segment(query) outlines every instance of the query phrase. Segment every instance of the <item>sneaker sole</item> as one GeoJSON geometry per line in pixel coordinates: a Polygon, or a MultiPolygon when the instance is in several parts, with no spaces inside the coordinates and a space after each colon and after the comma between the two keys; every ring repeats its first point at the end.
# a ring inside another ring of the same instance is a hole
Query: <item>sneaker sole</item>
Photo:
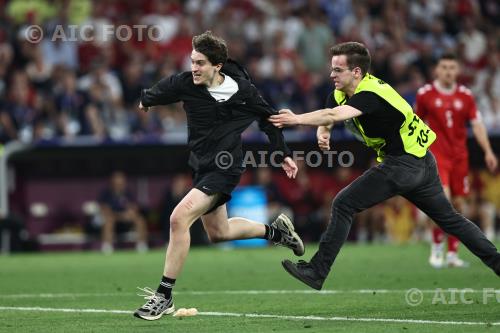
{"type": "Polygon", "coordinates": [[[285,215],[284,214],[280,214],[278,218],[279,223],[291,232],[291,235],[295,238],[299,240],[300,245],[300,249],[297,250],[293,249],[293,251],[296,256],[300,256],[304,255],[305,251],[305,248],[301,239],[297,233],[295,232],[293,224],[289,218],[285,215]]]}
{"type": "Polygon", "coordinates": [[[319,285],[314,281],[302,276],[296,269],[294,264],[291,261],[287,260],[282,260],[282,265],[287,272],[294,277],[308,286],[312,288],[317,290],[321,290],[323,285],[319,285]]]}
{"type": "Polygon", "coordinates": [[[167,315],[172,314],[175,310],[175,306],[171,306],[164,311],[155,316],[141,316],[139,313],[135,312],[133,313],[134,317],[145,320],[151,321],[160,319],[163,315],[167,315]]]}

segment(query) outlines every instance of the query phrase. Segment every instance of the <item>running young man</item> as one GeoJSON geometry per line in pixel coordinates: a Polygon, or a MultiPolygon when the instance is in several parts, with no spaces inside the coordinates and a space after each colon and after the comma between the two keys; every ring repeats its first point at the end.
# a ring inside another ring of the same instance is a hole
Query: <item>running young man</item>
{"type": "MultiPolygon", "coordinates": [[[[437,133],[437,139],[430,149],[435,156],[440,178],[446,194],[458,211],[464,212],[465,198],[469,192],[469,183],[468,179],[469,169],[467,141],[467,124],[470,123],[476,140],[483,150],[486,166],[492,172],[496,169],[498,162],[489,142],[486,129],[482,122],[473,97],[469,89],[456,83],[459,72],[459,62],[454,54],[444,54],[438,61],[435,69],[436,79],[432,84],[427,84],[419,89],[416,100],[415,111],[420,118],[428,123],[431,128],[437,133]]],[[[445,235],[440,227],[433,225],[431,252],[429,259],[430,265],[436,268],[440,268],[446,265],[452,267],[466,267],[467,263],[460,259],[457,254],[459,241],[455,236],[448,235],[448,251],[445,259],[443,245],[445,235]]]]}
{"type": "Polygon", "coordinates": [[[484,235],[476,225],[455,211],[445,195],[438,174],[435,159],[428,149],[437,136],[414,112],[411,107],[390,85],[368,73],[371,60],[369,52],[363,44],[352,42],[335,45],[331,50],[331,76],[336,87],[329,97],[326,108],[297,116],[289,110],[280,110],[280,114],[269,117],[276,127],[296,125],[305,125],[318,126],[317,135],[319,147],[323,150],[329,150],[331,129],[334,123],[344,121],[349,129],[368,146],[376,150],[380,164],[371,168],[341,191],[333,200],[331,221],[321,239],[319,249],[309,262],[301,261],[294,263],[288,260],[282,262],[285,269],[293,276],[314,289],[321,289],[334,261],[346,239],[355,213],[359,212],[396,195],[401,195],[413,203],[435,221],[446,232],[456,236],[477,256],[500,276],[500,254],[495,247],[484,235]]]}
{"type": "Polygon", "coordinates": [[[172,290],[185,261],[190,245],[190,225],[200,217],[210,240],[214,242],[253,238],[264,238],[289,248],[297,255],[303,255],[304,249],[302,241],[295,232],[291,221],[283,213],[270,226],[237,217],[228,219],[225,203],[231,198],[231,193],[237,184],[244,169],[241,134],[253,121],[257,120],[262,131],[266,133],[271,143],[272,148],[282,160],[282,166],[288,177],[295,178],[298,170],[293,160],[280,130],[267,121],[269,116],[277,113],[264,101],[250,81],[247,73],[241,66],[227,58],[227,47],[225,41],[208,31],[193,38],[192,42],[193,50],[191,54],[191,72],[184,72],[161,80],[150,89],[144,90],[141,99],[140,108],[147,110],[151,106],[168,104],[182,101],[187,115],[190,154],[189,163],[194,172],[193,188],[174,209],[170,217],[170,240],[167,249],[163,276],[156,292],[148,288],[142,289],[149,295],[144,295],[148,301],[133,314],[137,317],[148,320],[155,320],[174,311],[172,290]]]}

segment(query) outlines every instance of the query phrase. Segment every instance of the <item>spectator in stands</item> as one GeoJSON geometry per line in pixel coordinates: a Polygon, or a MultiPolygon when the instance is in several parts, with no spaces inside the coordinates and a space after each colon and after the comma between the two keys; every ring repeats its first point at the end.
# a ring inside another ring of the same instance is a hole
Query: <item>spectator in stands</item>
{"type": "Polygon", "coordinates": [[[136,102],[140,97],[141,92],[145,87],[143,80],[143,68],[144,64],[140,56],[134,56],[128,61],[123,70],[120,76],[121,88],[123,92],[123,102],[125,107],[129,108],[138,104],[136,102]]]}
{"type": "Polygon", "coordinates": [[[103,220],[102,237],[102,252],[108,254],[112,253],[114,248],[113,244],[116,227],[124,224],[133,225],[137,233],[136,251],[140,252],[144,252],[148,250],[147,239],[147,227],[145,218],[142,215],[136,200],[131,192],[128,188],[126,175],[120,171],[116,171],[111,174],[109,187],[103,190],[98,198],[100,213],[103,220]]]}
{"type": "Polygon", "coordinates": [[[131,107],[132,112],[131,115],[130,126],[132,136],[138,139],[145,140],[149,138],[153,141],[161,136],[162,130],[162,124],[161,119],[158,112],[144,112],[140,110],[136,107],[131,107]]]}
{"type": "Polygon", "coordinates": [[[0,112],[0,124],[3,130],[6,140],[15,140],[19,139],[26,142],[30,142],[33,138],[33,127],[37,113],[35,106],[35,100],[38,93],[31,86],[25,71],[16,71],[11,78],[11,83],[6,102],[0,112]]]}
{"type": "Polygon", "coordinates": [[[433,55],[435,59],[439,58],[444,53],[452,51],[456,46],[456,40],[449,35],[445,32],[443,22],[439,21],[434,21],[428,34],[424,37],[424,42],[430,45],[433,51],[433,55]]]}
{"type": "Polygon", "coordinates": [[[109,137],[115,140],[125,139],[130,133],[130,127],[128,114],[122,105],[122,92],[120,83],[116,77],[108,71],[106,65],[97,62],[93,71],[88,75],[79,80],[78,87],[89,94],[89,105],[86,109],[85,116],[89,122],[92,135],[100,138],[109,137]]]}
{"type": "Polygon", "coordinates": [[[484,33],[478,29],[476,23],[472,17],[466,17],[463,22],[464,29],[458,36],[458,40],[462,48],[463,46],[463,62],[465,66],[469,66],[476,69],[481,67],[484,63],[484,58],[487,52],[487,39],[484,33]]]}
{"type": "Polygon", "coordinates": [[[328,57],[327,49],[333,42],[333,38],[328,26],[322,22],[322,16],[314,17],[312,13],[304,13],[302,18],[304,23],[304,29],[298,39],[297,50],[307,70],[313,72],[322,72],[325,68],[325,63],[327,63],[328,57]]]}
{"type": "Polygon", "coordinates": [[[499,94],[500,90],[500,52],[490,52],[487,58],[487,66],[476,73],[475,83],[472,89],[477,97],[478,107],[481,112],[485,126],[489,129],[493,129],[497,131],[500,130],[500,98],[499,94]]]}
{"type": "Polygon", "coordinates": [[[41,43],[40,46],[42,53],[44,63],[51,67],[58,65],[74,70],[78,70],[78,47],[76,41],[71,39],[71,32],[66,23],[60,19],[53,23],[58,24],[48,29],[47,35],[41,43]],[[52,38],[52,36],[58,36],[58,38],[52,38]],[[56,34],[56,29],[58,29],[56,34]]]}
{"type": "Polygon", "coordinates": [[[104,58],[100,58],[95,60],[92,64],[90,73],[80,78],[77,84],[78,88],[84,91],[90,91],[93,85],[99,85],[105,95],[106,98],[113,106],[120,105],[122,97],[122,88],[119,80],[115,74],[110,69],[104,58]]]}
{"type": "Polygon", "coordinates": [[[58,134],[65,137],[72,137],[78,135],[87,135],[91,134],[91,130],[89,122],[86,116],[85,111],[89,103],[88,96],[82,92],[76,89],[76,78],[75,73],[69,70],[67,70],[62,73],[60,81],[56,86],[55,91],[54,103],[58,114],[58,134]]]}

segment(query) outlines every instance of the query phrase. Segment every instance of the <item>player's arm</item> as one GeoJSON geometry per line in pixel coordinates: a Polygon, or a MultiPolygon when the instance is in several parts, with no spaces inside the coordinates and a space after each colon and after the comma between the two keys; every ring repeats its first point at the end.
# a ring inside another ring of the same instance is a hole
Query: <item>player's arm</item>
{"type": "Polygon", "coordinates": [[[145,89],[141,92],[141,96],[139,106],[140,110],[148,111],[148,107],[159,105],[164,105],[174,103],[180,101],[180,73],[163,79],[161,80],[149,89],[145,89]]]}
{"type": "Polygon", "coordinates": [[[494,153],[491,147],[486,128],[483,123],[480,119],[474,119],[471,123],[473,134],[477,142],[483,150],[484,154],[485,162],[488,169],[492,172],[497,168],[498,162],[497,158],[494,153]]]}

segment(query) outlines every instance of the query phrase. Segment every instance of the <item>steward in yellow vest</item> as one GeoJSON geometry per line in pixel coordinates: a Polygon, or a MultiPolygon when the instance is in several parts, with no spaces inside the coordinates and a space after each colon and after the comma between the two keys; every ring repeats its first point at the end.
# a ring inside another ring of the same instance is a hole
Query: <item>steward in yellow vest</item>
{"type": "Polygon", "coordinates": [[[435,160],[428,148],[436,138],[436,134],[421,120],[416,116],[408,103],[388,84],[368,73],[371,60],[368,50],[362,43],[348,42],[334,46],[331,50],[331,77],[336,89],[328,96],[326,108],[312,112],[298,115],[288,110],[280,110],[280,114],[271,116],[270,121],[277,127],[296,125],[318,126],[317,137],[320,150],[330,150],[330,133],[334,123],[344,122],[357,138],[376,151],[380,164],[371,168],[338,193],[333,201],[330,223],[322,236],[318,250],[309,262],[284,260],[282,264],[286,271],[298,280],[315,289],[321,289],[342,246],[347,238],[353,219],[353,215],[399,194],[414,204],[431,218],[447,233],[455,236],[500,277],[500,253],[476,225],[460,214],[452,207],[443,190],[438,174],[435,160]]]}
{"type": "MultiPolygon", "coordinates": [[[[390,85],[370,74],[365,74],[355,91],[354,95],[366,92],[370,92],[375,94],[384,101],[376,103],[382,108],[378,110],[373,110],[372,115],[368,114],[351,119],[345,120],[346,127],[360,140],[377,152],[377,160],[381,162],[387,150],[393,154],[400,155],[404,152],[420,158],[425,155],[429,147],[436,139],[436,134],[413,112],[412,108],[390,85]],[[382,123],[376,121],[378,118],[382,119],[382,123]],[[394,124],[387,124],[392,119],[394,124]]],[[[348,97],[345,92],[338,90],[334,90],[333,94],[334,102],[338,105],[343,105],[348,101],[348,97]]]]}

